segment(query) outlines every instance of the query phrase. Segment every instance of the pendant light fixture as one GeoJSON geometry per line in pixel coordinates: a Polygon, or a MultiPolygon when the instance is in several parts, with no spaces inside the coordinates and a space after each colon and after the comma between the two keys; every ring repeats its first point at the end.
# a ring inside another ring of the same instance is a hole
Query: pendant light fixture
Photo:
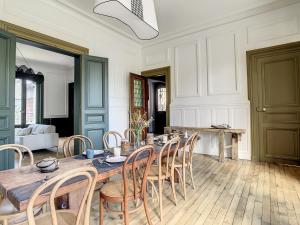
{"type": "Polygon", "coordinates": [[[159,34],[154,4],[153,0],[95,0],[94,13],[118,19],[119,20],[131,28],[131,29],[139,39],[144,40],[149,40],[154,38],[158,36],[159,34]]]}

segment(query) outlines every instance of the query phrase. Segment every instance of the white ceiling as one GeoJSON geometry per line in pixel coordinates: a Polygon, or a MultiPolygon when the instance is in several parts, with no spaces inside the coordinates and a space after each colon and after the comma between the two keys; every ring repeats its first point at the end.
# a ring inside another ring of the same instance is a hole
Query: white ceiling
{"type": "Polygon", "coordinates": [[[28,45],[20,43],[17,43],[16,56],[18,60],[16,61],[21,61],[21,62],[26,64],[26,62],[24,58],[30,63],[30,61],[37,62],[65,67],[70,68],[74,67],[74,58],[70,56],[65,55],[35,47],[28,45]]]}
{"type": "MultiPolygon", "coordinates": [[[[157,14],[158,24],[160,31],[160,36],[166,36],[178,33],[197,26],[198,25],[213,22],[220,19],[240,14],[247,11],[266,6],[271,4],[273,8],[276,3],[283,5],[293,3],[299,0],[154,0],[155,2],[157,14]]],[[[122,33],[128,34],[132,37],[134,36],[131,30],[121,23],[112,18],[93,14],[93,8],[94,0],[56,0],[84,14],[113,29],[122,33]]]]}

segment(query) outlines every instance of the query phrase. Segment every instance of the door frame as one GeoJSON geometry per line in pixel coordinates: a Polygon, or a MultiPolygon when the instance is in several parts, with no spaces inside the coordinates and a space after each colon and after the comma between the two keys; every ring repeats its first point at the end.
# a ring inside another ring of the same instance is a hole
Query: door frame
{"type": "Polygon", "coordinates": [[[170,66],[166,66],[168,67],[164,67],[150,70],[144,71],[140,74],[143,76],[148,78],[149,77],[153,77],[161,75],[164,75],[166,79],[167,97],[167,101],[166,118],[166,126],[170,126],[170,113],[171,95],[171,70],[170,66]]]}
{"type": "Polygon", "coordinates": [[[260,161],[261,159],[260,155],[259,142],[259,134],[258,115],[256,111],[256,107],[255,102],[258,97],[258,88],[256,85],[256,79],[255,81],[256,73],[256,69],[255,60],[261,56],[259,55],[263,55],[271,51],[283,51],[287,50],[290,51],[291,49],[300,48],[300,42],[294,42],[292,43],[285,44],[274,46],[268,47],[260,49],[251,50],[246,52],[247,60],[247,69],[248,91],[248,98],[250,102],[250,113],[251,135],[251,157],[253,161],[260,161]]]}
{"type": "Polygon", "coordinates": [[[80,92],[81,84],[81,55],[89,55],[89,49],[66,41],[47,35],[26,28],[4,21],[0,20],[0,28],[6,31],[15,35],[18,42],[25,43],[48,50],[54,51],[56,52],[74,56],[75,62],[74,60],[75,68],[74,66],[75,72],[74,77],[77,84],[75,84],[77,90],[75,90],[74,97],[76,99],[77,103],[74,102],[74,134],[80,134],[81,126],[81,121],[75,120],[75,118],[81,118],[81,90],[80,92]]]}

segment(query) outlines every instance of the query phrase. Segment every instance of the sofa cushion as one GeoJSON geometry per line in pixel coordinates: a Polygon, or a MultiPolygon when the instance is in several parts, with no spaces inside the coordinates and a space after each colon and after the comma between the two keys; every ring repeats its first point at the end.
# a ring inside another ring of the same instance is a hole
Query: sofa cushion
{"type": "Polygon", "coordinates": [[[16,129],[16,135],[19,136],[26,136],[31,134],[32,128],[28,127],[29,128],[22,128],[24,129],[19,128],[21,129],[16,129]]]}
{"type": "Polygon", "coordinates": [[[35,124],[30,125],[28,126],[32,128],[32,132],[31,133],[35,135],[38,134],[54,133],[55,133],[55,126],[51,125],[35,124]]]}

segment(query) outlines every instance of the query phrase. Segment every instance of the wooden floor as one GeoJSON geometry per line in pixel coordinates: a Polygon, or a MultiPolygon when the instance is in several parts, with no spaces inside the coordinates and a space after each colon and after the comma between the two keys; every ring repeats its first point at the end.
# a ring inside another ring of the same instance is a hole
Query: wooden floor
{"type": "MultiPolygon", "coordinates": [[[[188,185],[188,199],[184,201],[178,184],[177,190],[178,204],[175,206],[170,195],[171,190],[169,186],[165,184],[164,213],[164,222],[159,222],[157,201],[150,199],[151,214],[153,224],[187,225],[208,224],[300,224],[300,168],[290,167],[266,163],[258,163],[247,161],[236,161],[226,160],[225,163],[220,163],[212,157],[200,155],[194,156],[194,175],[196,183],[196,189],[194,190],[188,185]]],[[[139,225],[146,224],[145,213],[141,211],[131,215],[131,225],[139,225]]],[[[91,225],[98,224],[98,196],[95,194],[92,212],[91,225]]],[[[105,224],[113,225],[116,224],[123,224],[120,219],[106,213],[105,218],[105,224]]]]}

